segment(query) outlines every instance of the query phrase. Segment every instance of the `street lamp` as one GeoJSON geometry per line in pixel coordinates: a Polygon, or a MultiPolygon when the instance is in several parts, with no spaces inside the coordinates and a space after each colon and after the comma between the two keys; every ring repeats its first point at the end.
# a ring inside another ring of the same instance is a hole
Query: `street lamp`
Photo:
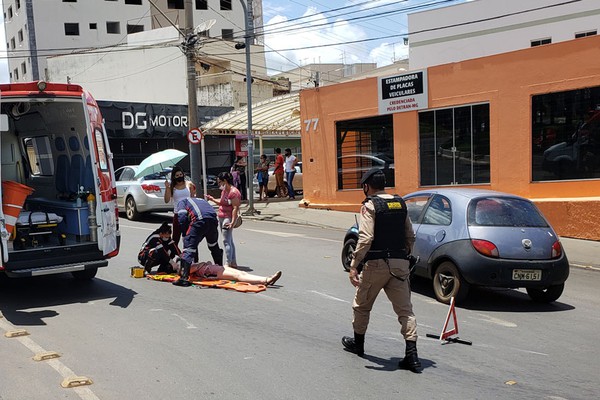
{"type": "MultiPolygon", "coordinates": [[[[260,212],[254,209],[254,192],[253,181],[254,171],[253,148],[252,125],[252,90],[251,86],[252,82],[251,72],[250,51],[251,40],[253,36],[253,21],[244,0],[240,0],[243,9],[245,22],[245,34],[244,38],[246,62],[246,77],[247,99],[247,108],[248,112],[247,117],[247,135],[248,161],[247,165],[248,171],[248,177],[247,181],[248,187],[248,199],[249,203],[247,211],[244,212],[243,215],[254,215],[260,212]]],[[[251,4],[251,0],[247,1],[251,4]]]]}

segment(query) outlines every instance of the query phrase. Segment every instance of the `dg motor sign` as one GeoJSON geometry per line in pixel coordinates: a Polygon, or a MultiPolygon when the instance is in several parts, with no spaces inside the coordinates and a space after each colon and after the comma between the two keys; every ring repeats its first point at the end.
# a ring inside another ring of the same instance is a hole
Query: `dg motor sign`
{"type": "Polygon", "coordinates": [[[378,106],[380,115],[400,112],[413,111],[428,108],[427,71],[413,71],[405,74],[378,78],[378,106]]]}

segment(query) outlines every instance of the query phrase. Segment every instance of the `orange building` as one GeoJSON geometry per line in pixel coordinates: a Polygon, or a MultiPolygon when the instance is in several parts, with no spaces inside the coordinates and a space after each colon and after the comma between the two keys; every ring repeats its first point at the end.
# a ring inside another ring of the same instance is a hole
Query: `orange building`
{"type": "Polygon", "coordinates": [[[389,192],[404,194],[423,188],[451,185],[484,188],[514,193],[534,200],[561,236],[600,240],[600,96],[600,35],[585,38],[403,73],[393,77],[378,77],[304,90],[300,94],[302,137],[304,205],[356,212],[364,196],[358,182],[363,171],[379,165],[388,176],[389,192]],[[402,105],[401,112],[390,112],[390,104],[402,105]],[[411,98],[411,93],[421,93],[422,99],[411,98]],[[415,78],[415,72],[423,75],[415,78]]]}

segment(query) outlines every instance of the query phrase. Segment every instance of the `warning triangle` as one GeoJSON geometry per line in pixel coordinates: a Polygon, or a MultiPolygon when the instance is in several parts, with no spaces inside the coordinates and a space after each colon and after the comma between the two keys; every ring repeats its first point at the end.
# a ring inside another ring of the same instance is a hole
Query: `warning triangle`
{"type": "Polygon", "coordinates": [[[453,335],[458,334],[458,326],[455,307],[455,299],[456,298],[452,297],[450,303],[448,313],[440,335],[440,340],[448,340],[449,337],[453,335]],[[448,330],[448,326],[450,321],[451,315],[453,318],[453,328],[448,330]]]}

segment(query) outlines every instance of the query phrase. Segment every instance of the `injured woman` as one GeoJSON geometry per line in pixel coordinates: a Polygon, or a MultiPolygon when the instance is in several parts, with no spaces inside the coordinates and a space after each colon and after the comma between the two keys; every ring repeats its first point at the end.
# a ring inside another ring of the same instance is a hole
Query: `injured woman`
{"type": "Polygon", "coordinates": [[[239,282],[243,282],[253,284],[263,284],[267,286],[273,286],[282,275],[282,271],[278,271],[274,274],[268,277],[259,276],[235,269],[231,267],[214,264],[210,262],[204,262],[192,263],[189,271],[182,271],[180,265],[182,264],[178,262],[174,266],[176,271],[180,276],[179,280],[173,282],[174,285],[181,286],[189,286],[192,284],[189,280],[190,275],[200,278],[233,280],[239,282]]]}

